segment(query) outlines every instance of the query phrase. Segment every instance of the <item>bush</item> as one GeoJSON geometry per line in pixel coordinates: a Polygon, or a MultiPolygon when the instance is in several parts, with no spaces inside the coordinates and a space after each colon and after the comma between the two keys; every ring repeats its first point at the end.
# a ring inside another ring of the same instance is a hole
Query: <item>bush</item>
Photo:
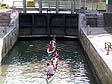
{"type": "Polygon", "coordinates": [[[0,8],[3,9],[8,9],[9,7],[9,5],[5,4],[0,4],[0,8]]]}
{"type": "Polygon", "coordinates": [[[6,6],[6,4],[1,4],[1,8],[2,7],[6,6]]]}

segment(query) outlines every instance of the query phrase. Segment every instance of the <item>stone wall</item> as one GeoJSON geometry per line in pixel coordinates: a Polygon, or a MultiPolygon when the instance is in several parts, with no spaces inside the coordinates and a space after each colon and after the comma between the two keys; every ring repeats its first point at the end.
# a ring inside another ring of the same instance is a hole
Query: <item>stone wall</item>
{"type": "Polygon", "coordinates": [[[97,27],[97,15],[95,14],[86,14],[87,24],[88,25],[90,25],[90,27],[97,27]]]}
{"type": "Polygon", "coordinates": [[[112,13],[104,13],[104,27],[106,31],[112,33],[112,13]]]}
{"type": "MultiPolygon", "coordinates": [[[[3,59],[11,49],[15,43],[18,37],[18,12],[17,11],[13,13],[15,14],[15,18],[13,18],[11,19],[11,23],[10,26],[7,27],[7,32],[6,33],[2,35],[0,33],[1,37],[0,37],[0,65],[2,64],[1,62],[2,62],[3,59]]],[[[2,29],[6,28],[3,26],[3,27],[0,27],[1,29],[0,30],[2,30],[2,29]],[[3,27],[4,27],[4,28],[3,27]]],[[[5,17],[6,18],[7,16],[5,17]]]]}
{"type": "Polygon", "coordinates": [[[108,12],[112,12],[112,5],[108,4],[110,5],[106,5],[107,11],[108,12]]]}
{"type": "Polygon", "coordinates": [[[103,14],[101,13],[97,13],[93,14],[89,13],[91,14],[86,14],[86,25],[90,25],[90,27],[104,27],[104,23],[103,14]]]}
{"type": "Polygon", "coordinates": [[[11,18],[10,17],[10,13],[4,12],[0,12],[0,26],[8,26],[10,23],[11,18]]]}

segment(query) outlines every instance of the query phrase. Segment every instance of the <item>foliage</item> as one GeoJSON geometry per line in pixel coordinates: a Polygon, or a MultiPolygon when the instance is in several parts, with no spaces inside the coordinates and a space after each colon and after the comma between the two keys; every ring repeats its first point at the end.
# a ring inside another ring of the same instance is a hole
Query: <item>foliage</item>
{"type": "Polygon", "coordinates": [[[8,9],[9,7],[9,5],[5,4],[1,4],[0,2],[0,9],[8,9]]]}
{"type": "Polygon", "coordinates": [[[95,9],[100,10],[106,10],[106,6],[105,2],[100,2],[96,3],[91,3],[86,5],[88,9],[97,10],[95,9]]]}

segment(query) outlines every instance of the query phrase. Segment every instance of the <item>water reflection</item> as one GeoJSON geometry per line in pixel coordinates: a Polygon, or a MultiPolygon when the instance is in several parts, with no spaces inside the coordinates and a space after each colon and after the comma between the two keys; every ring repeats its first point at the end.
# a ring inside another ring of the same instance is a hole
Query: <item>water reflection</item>
{"type": "MultiPolygon", "coordinates": [[[[5,60],[3,64],[4,65],[0,67],[0,78],[2,82],[0,84],[46,84],[46,78],[45,80],[46,70],[46,64],[49,58],[46,51],[48,40],[39,40],[35,41],[19,41],[9,54],[5,60]]],[[[90,71],[84,58],[83,53],[79,44],[77,41],[58,41],[57,46],[58,52],[60,55],[60,59],[58,69],[56,73],[56,75],[53,81],[52,80],[52,84],[89,84],[97,84],[93,77],[91,76],[93,76],[90,71]]]]}

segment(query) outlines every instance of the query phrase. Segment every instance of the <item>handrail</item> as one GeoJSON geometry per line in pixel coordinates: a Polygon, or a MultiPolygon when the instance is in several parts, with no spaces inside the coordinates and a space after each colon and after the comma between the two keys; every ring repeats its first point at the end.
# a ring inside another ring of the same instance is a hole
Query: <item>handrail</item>
{"type": "Polygon", "coordinates": [[[23,7],[23,4],[22,6],[23,1],[13,1],[13,7],[23,7]]]}
{"type": "Polygon", "coordinates": [[[109,51],[112,50],[112,49],[111,45],[112,46],[111,42],[105,42],[105,50],[107,51],[107,55],[109,55],[109,51]]]}
{"type": "MultiPolygon", "coordinates": [[[[42,1],[42,3],[45,3],[41,5],[43,5],[42,8],[47,8],[45,7],[49,8],[48,7],[52,8],[52,7],[56,8],[56,2],[54,1],[48,1],[50,2],[46,1],[42,1]],[[44,4],[45,4],[45,5],[44,6],[44,4]]],[[[59,8],[67,9],[71,9],[71,2],[67,3],[69,1],[63,1],[63,3],[60,3],[59,8]]],[[[13,1],[13,7],[19,8],[23,8],[23,1],[13,1]]],[[[39,8],[38,2],[35,2],[36,4],[34,8],[39,8]]],[[[28,8],[28,7],[27,6],[27,8],[28,8]]]]}

